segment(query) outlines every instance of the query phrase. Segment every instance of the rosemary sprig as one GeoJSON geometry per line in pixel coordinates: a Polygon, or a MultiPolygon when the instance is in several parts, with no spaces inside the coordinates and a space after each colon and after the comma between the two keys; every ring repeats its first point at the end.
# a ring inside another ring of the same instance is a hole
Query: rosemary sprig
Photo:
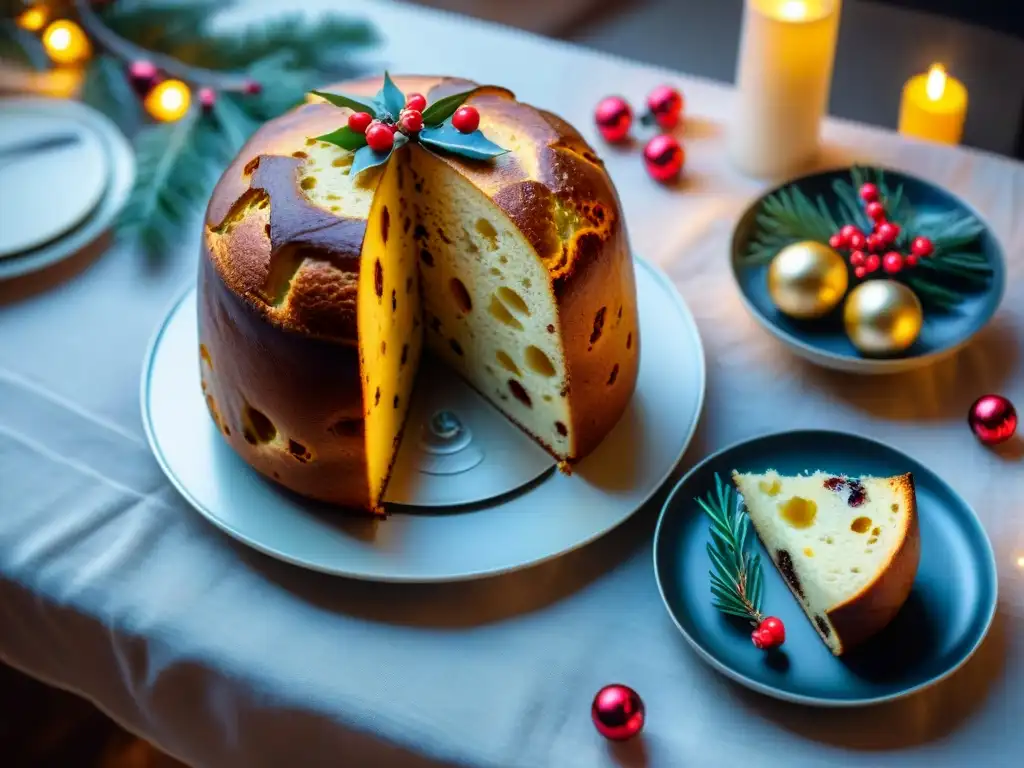
{"type": "Polygon", "coordinates": [[[709,572],[714,606],[724,613],[746,619],[754,626],[758,626],[764,617],[761,611],[763,591],[763,580],[760,553],[747,550],[751,527],[749,516],[740,511],[730,485],[723,483],[717,472],[715,476],[716,491],[697,501],[710,520],[711,542],[706,546],[713,567],[709,572]]]}
{"type": "Polygon", "coordinates": [[[868,232],[872,228],[858,194],[861,186],[868,181],[877,185],[889,219],[900,226],[901,233],[896,245],[898,251],[907,252],[914,237],[927,237],[933,244],[934,254],[896,277],[913,289],[928,309],[948,311],[955,308],[966,294],[985,290],[994,271],[986,256],[978,247],[978,240],[985,226],[971,214],[954,211],[943,213],[920,213],[913,207],[902,185],[890,186],[881,169],[853,166],[848,179],[836,179],[832,185],[832,200],[821,194],[812,199],[795,185],[782,188],[766,198],[755,218],[756,230],[748,245],[746,261],[750,265],[766,264],[783,248],[791,243],[809,240],[824,243],[844,224],[851,223],[868,232]]]}

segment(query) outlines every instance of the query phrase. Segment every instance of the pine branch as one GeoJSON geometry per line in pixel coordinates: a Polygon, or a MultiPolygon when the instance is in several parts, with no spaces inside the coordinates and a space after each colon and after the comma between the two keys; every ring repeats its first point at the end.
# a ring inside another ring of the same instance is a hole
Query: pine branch
{"type": "Polygon", "coordinates": [[[39,71],[47,69],[51,64],[39,37],[21,28],[11,19],[0,19],[0,57],[13,60],[39,71]]]}
{"type": "Polygon", "coordinates": [[[129,81],[122,63],[111,55],[100,55],[91,61],[86,71],[80,96],[83,101],[114,120],[127,135],[132,136],[143,123],[144,117],[138,98],[129,81]]]}
{"type": "Polygon", "coordinates": [[[749,516],[739,510],[730,485],[723,483],[717,472],[715,476],[716,491],[697,501],[710,520],[711,542],[706,546],[713,568],[709,573],[714,606],[724,613],[746,619],[756,626],[762,621],[763,577],[759,553],[748,551],[751,528],[749,516]]]}
{"type": "Polygon", "coordinates": [[[838,229],[838,225],[824,198],[819,196],[813,203],[796,185],[779,190],[765,199],[755,221],[759,229],[750,242],[746,258],[752,264],[767,263],[784,247],[794,242],[809,240],[827,243],[829,238],[838,229]]]}

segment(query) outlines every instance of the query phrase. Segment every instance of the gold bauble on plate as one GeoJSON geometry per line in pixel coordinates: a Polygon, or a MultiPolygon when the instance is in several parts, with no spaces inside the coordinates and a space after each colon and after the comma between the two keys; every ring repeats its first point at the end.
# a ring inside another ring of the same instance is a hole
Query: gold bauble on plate
{"type": "Polygon", "coordinates": [[[771,263],[768,274],[768,285],[770,297],[779,310],[788,316],[799,319],[812,319],[824,316],[837,306],[846,292],[848,285],[847,265],[841,256],[827,246],[817,242],[807,241],[792,244],[780,250],[771,263]]]}
{"type": "Polygon", "coordinates": [[[844,307],[844,323],[847,334],[854,345],[861,353],[871,356],[886,356],[903,352],[912,345],[919,335],[923,321],[923,309],[920,301],[914,292],[902,283],[887,279],[878,279],[865,282],[850,292],[844,307]]]}

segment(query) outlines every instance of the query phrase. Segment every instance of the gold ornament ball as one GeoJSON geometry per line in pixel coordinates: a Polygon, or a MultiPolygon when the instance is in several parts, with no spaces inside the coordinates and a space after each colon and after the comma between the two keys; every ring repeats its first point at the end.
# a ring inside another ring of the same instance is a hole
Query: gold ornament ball
{"type": "Polygon", "coordinates": [[[902,283],[886,279],[878,279],[865,282],[853,290],[847,298],[844,308],[844,323],[847,334],[854,345],[861,353],[871,356],[884,356],[899,353],[910,347],[918,337],[923,323],[923,309],[920,301],[914,292],[902,283]]]}
{"type": "Polygon", "coordinates": [[[808,241],[792,244],[780,250],[771,263],[768,274],[768,284],[770,297],[778,309],[788,316],[799,319],[812,319],[824,316],[837,306],[847,291],[848,283],[848,273],[846,264],[842,257],[829,247],[820,243],[808,241]]]}

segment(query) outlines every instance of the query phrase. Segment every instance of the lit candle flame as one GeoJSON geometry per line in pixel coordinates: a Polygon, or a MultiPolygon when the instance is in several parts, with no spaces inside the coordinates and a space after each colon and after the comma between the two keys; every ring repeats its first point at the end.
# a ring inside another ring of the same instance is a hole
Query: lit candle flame
{"type": "Polygon", "coordinates": [[[1017,558],[1017,566],[1020,568],[1024,569],[1024,556],[1017,558]]]}
{"type": "Polygon", "coordinates": [[[941,99],[946,89],[947,75],[944,67],[940,64],[933,64],[929,72],[926,84],[926,93],[929,99],[933,101],[937,101],[941,99]]]}
{"type": "Polygon", "coordinates": [[[805,0],[786,0],[779,9],[779,15],[783,20],[792,21],[797,21],[805,19],[808,14],[808,9],[805,0]]]}

